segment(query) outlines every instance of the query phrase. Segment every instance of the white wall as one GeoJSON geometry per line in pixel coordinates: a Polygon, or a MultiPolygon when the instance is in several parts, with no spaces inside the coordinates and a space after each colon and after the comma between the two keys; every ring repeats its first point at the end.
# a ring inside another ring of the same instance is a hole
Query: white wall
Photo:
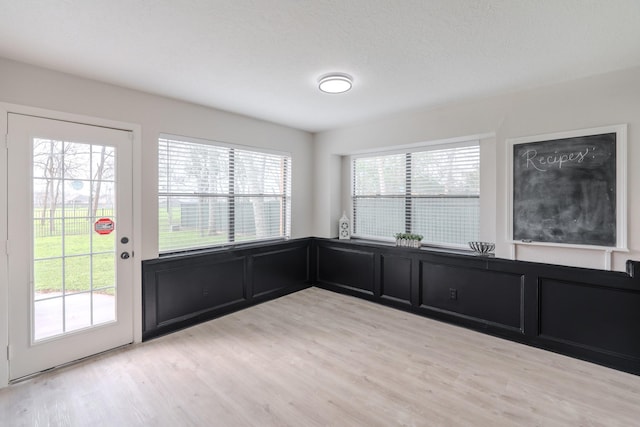
{"type": "MultiPolygon", "coordinates": [[[[474,135],[489,135],[481,140],[481,239],[496,242],[496,256],[507,258],[511,256],[511,246],[507,244],[507,176],[506,139],[510,138],[628,123],[628,240],[629,252],[614,252],[612,269],[624,271],[626,259],[640,259],[640,193],[635,190],[640,182],[640,132],[640,69],[636,68],[536,89],[427,109],[401,113],[342,129],[315,134],[314,154],[316,165],[314,187],[316,204],[313,234],[323,237],[335,237],[337,221],[342,210],[347,209],[348,197],[344,197],[345,189],[349,188],[345,181],[350,179],[348,166],[336,171],[332,166],[334,156],[367,150],[474,135]],[[341,183],[326,179],[325,172],[342,173],[341,183]],[[334,203],[340,201],[341,207],[335,207],[326,201],[334,203]]],[[[518,246],[517,259],[595,268],[605,268],[605,254],[600,251],[559,248],[518,246]]]]}
{"type": "MultiPolygon", "coordinates": [[[[312,135],[306,132],[235,114],[144,93],[19,63],[0,58],[0,102],[135,124],[142,131],[141,146],[141,155],[135,168],[140,178],[140,200],[135,201],[140,208],[141,228],[138,232],[140,253],[136,252],[136,260],[155,258],[158,252],[157,214],[157,138],[160,133],[174,134],[267,148],[291,153],[293,166],[292,185],[292,238],[304,237],[312,235],[312,135]]],[[[0,344],[3,349],[7,342],[7,290],[5,257],[0,257],[0,344]]],[[[6,177],[0,177],[0,209],[6,213],[6,177]]],[[[6,221],[0,221],[0,243],[6,241],[6,221]]],[[[6,370],[0,361],[0,387],[6,383],[6,370]]],[[[6,133],[6,117],[1,117],[0,128],[6,133]]],[[[136,278],[137,300],[141,288],[139,274],[136,278]]],[[[141,325],[138,320],[135,333],[138,339],[141,335],[141,325]]],[[[134,319],[141,319],[141,309],[138,305],[134,319]]]]}

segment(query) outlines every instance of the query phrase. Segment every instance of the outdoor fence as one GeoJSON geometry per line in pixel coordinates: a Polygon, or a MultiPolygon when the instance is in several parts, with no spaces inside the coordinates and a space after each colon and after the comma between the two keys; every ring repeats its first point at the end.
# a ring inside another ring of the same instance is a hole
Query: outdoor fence
{"type": "Polygon", "coordinates": [[[113,218],[113,208],[97,209],[95,216],[88,216],[88,209],[86,208],[81,210],[76,208],[68,209],[60,209],[53,218],[46,212],[43,218],[41,209],[34,212],[34,237],[41,237],[61,236],[64,230],[64,235],[78,235],[93,233],[93,226],[97,219],[104,217],[113,218]]]}

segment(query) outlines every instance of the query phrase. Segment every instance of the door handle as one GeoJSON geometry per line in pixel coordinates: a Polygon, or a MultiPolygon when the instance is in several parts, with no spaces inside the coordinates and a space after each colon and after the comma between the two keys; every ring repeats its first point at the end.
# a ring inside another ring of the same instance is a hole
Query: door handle
{"type": "Polygon", "coordinates": [[[123,259],[127,259],[130,258],[130,254],[129,253],[125,251],[126,252],[122,252],[120,256],[122,260],[123,259]]]}

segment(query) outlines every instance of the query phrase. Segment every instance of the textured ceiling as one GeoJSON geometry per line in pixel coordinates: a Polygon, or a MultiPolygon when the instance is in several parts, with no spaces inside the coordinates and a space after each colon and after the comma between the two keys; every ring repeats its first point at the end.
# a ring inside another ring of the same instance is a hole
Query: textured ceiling
{"type": "Polygon", "coordinates": [[[390,113],[549,84],[640,65],[640,0],[228,0],[0,0],[0,56],[73,74],[260,118],[313,132],[337,128],[390,113]],[[352,74],[355,88],[344,95],[330,95],[317,91],[317,77],[333,70],[352,74]]]}

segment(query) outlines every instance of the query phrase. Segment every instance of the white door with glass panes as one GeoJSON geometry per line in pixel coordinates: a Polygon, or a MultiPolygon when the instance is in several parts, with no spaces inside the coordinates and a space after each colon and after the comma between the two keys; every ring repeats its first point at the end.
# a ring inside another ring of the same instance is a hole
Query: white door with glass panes
{"type": "Polygon", "coordinates": [[[132,253],[132,133],[127,131],[10,113],[8,117],[8,174],[9,344],[9,376],[13,380],[133,342],[132,291],[133,270],[132,253]]]}

